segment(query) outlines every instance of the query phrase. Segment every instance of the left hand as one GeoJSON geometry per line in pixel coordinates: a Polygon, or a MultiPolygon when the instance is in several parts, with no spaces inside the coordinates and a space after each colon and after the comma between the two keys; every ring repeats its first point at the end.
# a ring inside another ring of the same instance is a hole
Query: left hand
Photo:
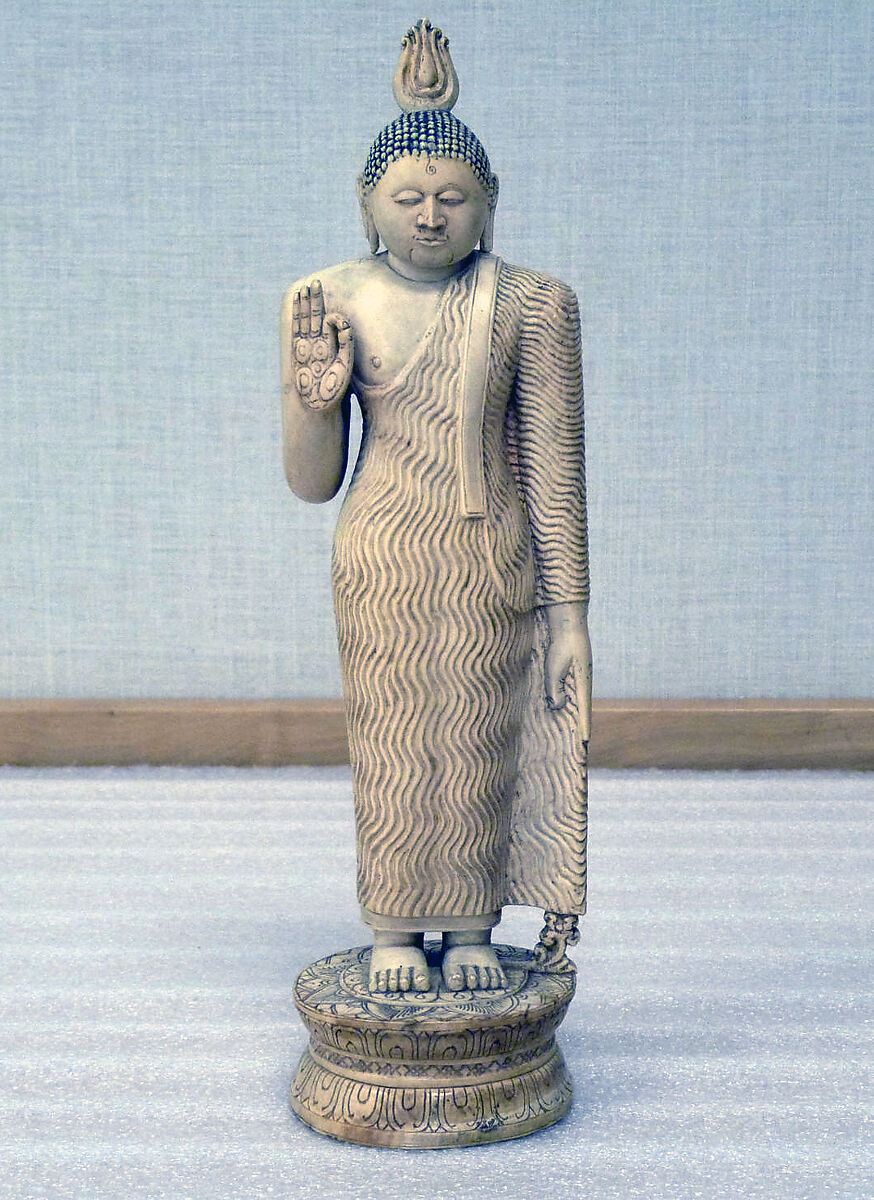
{"type": "Polygon", "coordinates": [[[592,684],[592,657],[585,606],[577,602],[547,606],[546,610],[549,632],[549,644],[545,665],[546,697],[548,706],[555,710],[562,709],[567,701],[567,681],[572,672],[576,700],[579,712],[580,735],[583,742],[589,743],[591,730],[592,684]]]}

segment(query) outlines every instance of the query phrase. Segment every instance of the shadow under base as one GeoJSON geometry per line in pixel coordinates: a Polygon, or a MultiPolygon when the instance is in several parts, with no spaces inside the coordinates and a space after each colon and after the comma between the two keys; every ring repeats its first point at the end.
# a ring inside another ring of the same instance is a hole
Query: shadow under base
{"type": "Polygon", "coordinates": [[[559,1121],[571,1107],[571,1080],[554,1036],[575,991],[575,973],[541,971],[529,951],[504,945],[495,946],[508,986],[499,991],[449,992],[441,985],[438,944],[425,946],[431,972],[432,991],[374,997],[368,990],[370,947],[349,949],[319,960],[302,971],[295,985],[295,1002],[311,1037],[292,1084],[290,1105],[298,1117],[314,1129],[341,1140],[375,1146],[422,1149],[480,1144],[520,1137],[559,1121]]]}

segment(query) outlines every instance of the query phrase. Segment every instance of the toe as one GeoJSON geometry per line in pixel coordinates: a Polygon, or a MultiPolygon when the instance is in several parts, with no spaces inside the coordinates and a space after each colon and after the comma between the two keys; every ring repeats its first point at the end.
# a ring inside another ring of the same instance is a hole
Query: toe
{"type": "Polygon", "coordinates": [[[466,985],[468,989],[476,989],[479,985],[479,976],[478,969],[474,966],[469,965],[464,967],[464,973],[466,985]]]}
{"type": "Polygon", "coordinates": [[[446,985],[450,991],[460,991],[464,989],[465,985],[464,974],[460,968],[453,968],[446,978],[446,985]]]}
{"type": "Polygon", "coordinates": [[[410,991],[412,984],[412,967],[406,967],[399,970],[398,985],[398,989],[402,992],[410,991]]]}
{"type": "Polygon", "coordinates": [[[416,991],[426,991],[430,990],[430,976],[427,969],[420,969],[414,972],[413,979],[413,986],[416,991]]]}
{"type": "Polygon", "coordinates": [[[391,991],[395,991],[399,990],[399,970],[396,968],[390,968],[387,973],[387,986],[385,990],[391,991]]]}

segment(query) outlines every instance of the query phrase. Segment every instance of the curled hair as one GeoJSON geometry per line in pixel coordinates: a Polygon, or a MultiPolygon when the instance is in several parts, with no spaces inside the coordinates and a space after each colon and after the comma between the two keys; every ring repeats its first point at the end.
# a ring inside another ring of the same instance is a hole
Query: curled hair
{"type": "Polygon", "coordinates": [[[492,204],[496,200],[498,186],[484,148],[474,133],[449,111],[437,109],[405,112],[383,129],[371,145],[361,177],[361,186],[368,192],[378,181],[391,163],[405,156],[452,158],[466,162],[485,189],[492,204]]]}

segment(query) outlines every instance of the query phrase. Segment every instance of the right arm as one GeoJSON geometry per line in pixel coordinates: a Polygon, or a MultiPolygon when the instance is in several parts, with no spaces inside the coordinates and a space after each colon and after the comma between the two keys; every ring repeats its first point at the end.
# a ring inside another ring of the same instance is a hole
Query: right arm
{"type": "Polygon", "coordinates": [[[296,284],[287,292],[282,305],[281,332],[281,367],[284,469],[289,486],[301,499],[316,503],[327,501],[335,496],[344,478],[348,456],[349,394],[353,355],[352,331],[348,321],[339,312],[325,315],[321,284],[316,280],[310,285],[296,284]]]}

